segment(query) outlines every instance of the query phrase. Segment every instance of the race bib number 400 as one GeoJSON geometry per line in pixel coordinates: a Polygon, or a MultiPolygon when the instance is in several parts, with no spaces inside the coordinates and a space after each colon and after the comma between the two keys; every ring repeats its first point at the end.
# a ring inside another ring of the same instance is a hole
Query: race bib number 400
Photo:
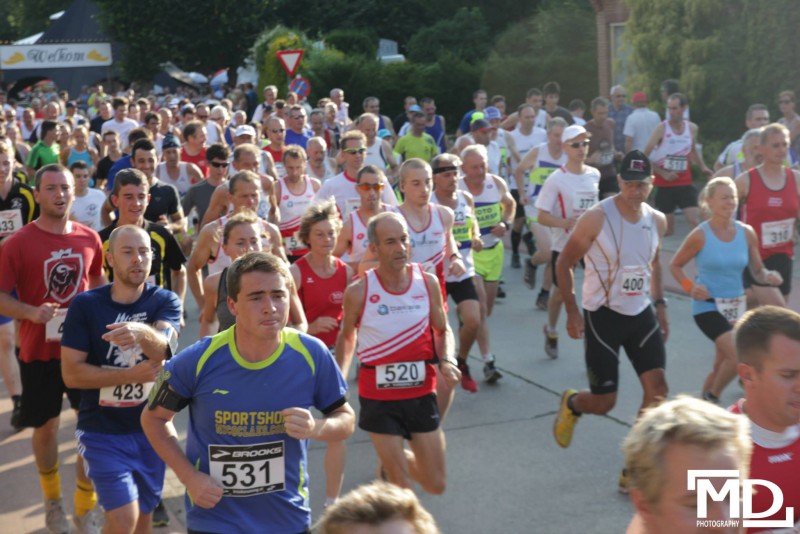
{"type": "Polygon", "coordinates": [[[621,274],[621,293],[625,296],[639,296],[649,291],[649,276],[646,268],[642,266],[623,266],[621,274]]]}
{"type": "Polygon", "coordinates": [[[761,228],[762,248],[768,248],[780,246],[791,241],[793,237],[795,222],[795,218],[783,219],[785,220],[766,222],[762,223],[761,228]]]}
{"type": "Polygon", "coordinates": [[[249,445],[209,445],[209,475],[223,486],[223,496],[234,497],[245,497],[265,493],[281,491],[285,489],[285,441],[272,442],[249,445]]]}
{"type": "Polygon", "coordinates": [[[378,389],[389,389],[419,387],[425,383],[425,362],[420,361],[414,362],[402,362],[387,364],[376,366],[376,385],[378,389]]]}

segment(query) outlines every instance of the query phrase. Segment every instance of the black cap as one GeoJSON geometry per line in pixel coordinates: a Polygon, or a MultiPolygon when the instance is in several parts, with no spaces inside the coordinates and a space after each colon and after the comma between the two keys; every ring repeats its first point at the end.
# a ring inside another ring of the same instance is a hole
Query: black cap
{"type": "Polygon", "coordinates": [[[622,161],[619,174],[623,181],[637,181],[649,179],[652,175],[652,167],[650,161],[644,153],[638,150],[634,150],[625,155],[622,161]]]}
{"type": "Polygon", "coordinates": [[[476,131],[480,129],[487,129],[491,128],[491,125],[487,120],[483,119],[478,119],[471,123],[471,131],[476,131]]]}

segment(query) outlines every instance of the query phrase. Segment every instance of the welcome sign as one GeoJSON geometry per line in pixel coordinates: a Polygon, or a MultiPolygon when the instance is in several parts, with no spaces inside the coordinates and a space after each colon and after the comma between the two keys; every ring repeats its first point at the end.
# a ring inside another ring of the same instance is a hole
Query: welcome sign
{"type": "Polygon", "coordinates": [[[111,43],[82,43],[75,44],[16,45],[0,46],[0,70],[38,69],[47,68],[65,68],[95,66],[107,66],[112,64],[111,43]]]}

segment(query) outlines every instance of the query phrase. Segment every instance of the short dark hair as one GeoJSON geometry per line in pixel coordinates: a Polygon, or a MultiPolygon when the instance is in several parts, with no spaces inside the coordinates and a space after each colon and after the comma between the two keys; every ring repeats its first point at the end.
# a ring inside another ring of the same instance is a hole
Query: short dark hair
{"type": "Polygon", "coordinates": [[[358,171],[356,181],[357,185],[360,181],[361,177],[365,174],[372,174],[378,176],[382,182],[385,177],[384,172],[378,167],[372,164],[368,164],[363,167],[358,171]]]}
{"type": "Polygon", "coordinates": [[[161,120],[160,114],[150,111],[145,114],[143,122],[146,124],[152,120],[155,119],[161,120]]]}
{"type": "Polygon", "coordinates": [[[58,128],[58,122],[49,120],[45,120],[41,123],[40,136],[43,139],[49,133],[54,130],[58,128]]]}
{"type": "Polygon", "coordinates": [[[44,174],[48,172],[60,172],[72,176],[68,168],[58,163],[52,163],[44,166],[37,170],[34,178],[35,188],[37,191],[40,190],[40,185],[44,174]]]}
{"type": "Polygon", "coordinates": [[[128,105],[128,101],[127,98],[123,97],[116,97],[112,99],[112,107],[115,111],[118,107],[126,107],[126,109],[128,105]]]}
{"type": "Polygon", "coordinates": [[[203,122],[198,120],[193,120],[186,124],[183,129],[182,134],[184,140],[186,140],[190,137],[195,135],[199,129],[205,126],[203,122]]]}
{"type": "Polygon", "coordinates": [[[533,96],[542,96],[542,92],[540,89],[536,88],[530,88],[526,93],[526,99],[527,99],[533,96]]]}
{"type": "Polygon", "coordinates": [[[75,169],[88,170],[89,168],[88,164],[84,161],[82,160],[78,160],[74,162],[69,166],[69,170],[73,173],[75,169]]]}
{"type": "Polygon", "coordinates": [[[309,238],[312,226],[320,222],[329,221],[337,233],[341,230],[342,224],[335,202],[331,199],[322,203],[310,205],[304,212],[301,218],[300,226],[297,237],[300,242],[310,247],[309,238]]]}
{"type": "Polygon", "coordinates": [[[291,287],[291,276],[283,260],[267,252],[256,251],[245,254],[233,262],[227,271],[226,280],[228,295],[235,303],[238,299],[238,295],[241,289],[241,277],[245,274],[252,272],[274,273],[283,277],[286,282],[287,288],[291,287]]]}
{"type": "Polygon", "coordinates": [[[230,194],[233,195],[237,185],[241,182],[245,182],[257,184],[260,188],[259,176],[251,171],[245,170],[238,172],[231,177],[228,183],[228,189],[230,194]]]}
{"type": "Polygon", "coordinates": [[[776,306],[766,305],[747,312],[737,324],[734,330],[734,336],[738,361],[748,365],[760,371],[772,340],[777,335],[782,335],[795,341],[800,341],[800,314],[792,310],[776,306]]]}
{"type": "Polygon", "coordinates": [[[112,192],[112,195],[119,196],[120,191],[123,186],[132,185],[139,187],[143,187],[149,192],[149,183],[145,174],[137,169],[131,168],[121,170],[117,173],[114,179],[114,184],[112,192]]]}
{"type": "Polygon", "coordinates": [[[131,130],[128,135],[128,144],[132,146],[138,141],[142,139],[151,139],[152,132],[146,128],[138,127],[131,130]]]}
{"type": "Polygon", "coordinates": [[[560,86],[558,82],[552,81],[546,83],[543,87],[543,93],[545,96],[554,94],[559,95],[561,91],[560,90],[560,86]]]}
{"type": "Polygon", "coordinates": [[[568,108],[569,111],[582,110],[580,109],[585,110],[586,106],[582,99],[574,99],[569,103],[568,108]]]}
{"type": "Polygon", "coordinates": [[[136,152],[140,150],[149,151],[155,151],[156,149],[154,143],[149,139],[140,139],[134,143],[131,152],[131,156],[134,161],[136,152]]]}
{"type": "Polygon", "coordinates": [[[505,96],[501,95],[498,94],[493,96],[490,101],[491,104],[494,105],[500,102],[505,102],[506,100],[505,96]]]}
{"type": "Polygon", "coordinates": [[[679,103],[681,107],[686,107],[688,105],[688,101],[687,97],[683,94],[678,92],[676,92],[669,95],[668,100],[677,100],[679,103]]]}
{"type": "Polygon", "coordinates": [[[219,159],[228,160],[230,157],[230,150],[227,145],[220,143],[215,143],[206,148],[206,160],[210,162],[215,159],[219,159]]]}

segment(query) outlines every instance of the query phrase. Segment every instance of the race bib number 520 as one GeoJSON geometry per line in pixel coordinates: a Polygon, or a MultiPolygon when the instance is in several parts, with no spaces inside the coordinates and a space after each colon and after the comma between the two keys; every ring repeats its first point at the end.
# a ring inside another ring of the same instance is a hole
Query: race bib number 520
{"type": "Polygon", "coordinates": [[[376,366],[376,385],[378,389],[388,389],[418,387],[424,384],[425,378],[425,362],[421,361],[413,362],[402,362],[387,364],[376,366]]]}
{"type": "Polygon", "coordinates": [[[232,497],[245,497],[258,494],[281,491],[285,489],[285,441],[280,441],[247,445],[209,445],[209,475],[223,486],[223,496],[232,497]]]}

